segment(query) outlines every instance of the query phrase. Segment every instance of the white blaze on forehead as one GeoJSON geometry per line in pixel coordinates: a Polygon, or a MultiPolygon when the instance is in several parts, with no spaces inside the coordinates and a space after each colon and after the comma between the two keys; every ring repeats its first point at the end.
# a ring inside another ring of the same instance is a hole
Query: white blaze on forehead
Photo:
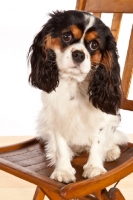
{"type": "Polygon", "coordinates": [[[88,20],[88,24],[86,26],[85,33],[86,31],[87,30],[94,25],[95,21],[95,17],[93,15],[85,14],[84,13],[84,17],[86,22],[86,24],[88,20]]]}
{"type": "Polygon", "coordinates": [[[95,21],[95,17],[93,15],[85,14],[84,15],[85,20],[86,24],[86,27],[84,31],[84,33],[81,39],[81,42],[83,42],[86,31],[94,25],[95,21]]]}

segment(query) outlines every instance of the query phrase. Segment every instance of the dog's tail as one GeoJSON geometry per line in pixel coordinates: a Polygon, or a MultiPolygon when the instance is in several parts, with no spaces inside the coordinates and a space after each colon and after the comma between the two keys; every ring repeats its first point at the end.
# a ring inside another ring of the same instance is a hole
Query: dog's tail
{"type": "Polygon", "coordinates": [[[116,144],[121,145],[127,144],[130,140],[128,135],[123,132],[119,130],[116,130],[114,134],[114,140],[116,144]]]}

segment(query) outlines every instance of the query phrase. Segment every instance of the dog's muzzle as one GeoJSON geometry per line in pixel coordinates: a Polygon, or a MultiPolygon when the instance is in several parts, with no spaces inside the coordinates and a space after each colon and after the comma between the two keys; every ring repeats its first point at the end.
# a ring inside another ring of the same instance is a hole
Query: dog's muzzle
{"type": "Polygon", "coordinates": [[[73,61],[79,64],[84,61],[85,57],[85,54],[82,52],[78,50],[76,50],[72,52],[72,57],[73,61]]]}

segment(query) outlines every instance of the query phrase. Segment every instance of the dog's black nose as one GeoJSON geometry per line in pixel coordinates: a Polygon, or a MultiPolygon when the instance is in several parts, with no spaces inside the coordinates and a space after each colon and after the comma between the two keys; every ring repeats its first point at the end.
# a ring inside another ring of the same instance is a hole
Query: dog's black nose
{"type": "Polygon", "coordinates": [[[78,50],[72,52],[72,56],[73,60],[77,63],[79,63],[83,62],[83,61],[85,58],[85,54],[82,52],[78,50]]]}

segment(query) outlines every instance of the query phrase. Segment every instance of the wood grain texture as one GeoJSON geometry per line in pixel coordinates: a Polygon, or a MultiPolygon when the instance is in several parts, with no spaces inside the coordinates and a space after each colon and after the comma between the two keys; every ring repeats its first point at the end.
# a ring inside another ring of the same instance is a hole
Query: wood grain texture
{"type": "MultiPolygon", "coordinates": [[[[31,139],[31,140],[6,147],[0,148],[0,169],[13,175],[25,180],[26,184],[28,182],[33,186],[34,183],[37,187],[34,197],[32,195],[32,200],[39,200],[43,199],[45,194],[52,200],[72,199],[93,200],[91,199],[100,200],[111,200],[116,199],[123,200],[125,199],[119,190],[115,189],[111,192],[112,198],[109,194],[105,188],[107,187],[110,188],[112,184],[128,176],[133,172],[133,144],[130,143],[126,146],[121,147],[121,156],[116,161],[110,162],[105,162],[104,165],[108,172],[105,174],[95,177],[91,179],[85,179],[82,177],[83,169],[83,165],[86,163],[88,156],[86,153],[82,153],[74,158],[72,162],[73,167],[76,169],[76,182],[68,184],[60,183],[49,178],[54,169],[53,167],[48,167],[48,162],[46,159],[45,152],[43,146],[35,139],[31,139]],[[87,195],[92,193],[94,196],[87,195]]],[[[114,12],[113,22],[112,27],[112,32],[117,40],[119,32],[122,15],[123,12],[129,13],[133,11],[133,7],[132,0],[126,0],[128,1],[120,0],[116,2],[116,0],[109,1],[111,0],[78,0],[77,9],[84,10],[95,13],[97,17],[101,17],[101,12],[114,12]]],[[[127,97],[130,85],[132,73],[133,68],[131,64],[132,63],[133,35],[133,31],[132,29],[125,67],[125,71],[123,74],[124,79],[123,85],[125,96],[125,100],[127,106],[127,103],[130,110],[132,107],[132,102],[127,101],[127,97]],[[125,87],[125,79],[129,83],[125,87]]],[[[132,195],[128,195],[128,200],[132,197],[132,195]]],[[[21,197],[17,195],[17,199],[21,197]]],[[[3,181],[1,184],[4,185],[3,181]]],[[[1,199],[6,199],[5,197],[1,199]]]]}
{"type": "Polygon", "coordinates": [[[132,26],[130,38],[129,43],[127,54],[125,64],[123,73],[122,78],[122,83],[124,94],[124,98],[126,98],[127,100],[128,97],[130,86],[133,73],[133,26],[132,26]]]}
{"type": "MultiPolygon", "coordinates": [[[[40,186],[47,196],[49,196],[51,199],[56,197],[57,200],[61,198],[58,189],[62,188],[61,193],[64,197],[68,199],[70,197],[71,199],[71,192],[75,195],[80,197],[80,196],[88,194],[90,189],[90,192],[94,192],[93,188],[94,188],[98,190],[104,187],[104,175],[107,181],[106,185],[110,184],[110,182],[107,177],[111,175],[110,174],[106,174],[93,179],[94,180],[84,180],[82,176],[81,175],[83,170],[82,167],[86,161],[87,160],[87,156],[84,152],[81,157],[77,156],[76,156],[72,163],[74,167],[75,167],[77,172],[76,175],[77,179],[77,183],[74,183],[67,185],[54,181],[54,187],[52,182],[52,185],[46,184],[44,178],[43,179],[43,183],[41,177],[49,177],[53,169],[54,168],[48,168],[45,164],[45,160],[44,151],[42,151],[42,147],[37,145],[33,141],[33,144],[32,144],[28,142],[28,148],[24,145],[20,145],[21,147],[21,152],[17,148],[16,150],[9,153],[10,157],[9,155],[8,157],[6,152],[1,153],[1,159],[6,159],[7,162],[12,162],[16,165],[24,167],[27,171],[26,172],[38,180],[36,181],[30,177],[25,174],[23,178],[27,181],[29,181],[35,183],[36,185],[40,185],[40,186]],[[25,163],[21,162],[21,158],[24,159],[24,153],[25,155],[25,159],[31,164],[29,165],[25,165],[25,163]],[[41,161],[44,165],[42,169],[38,168],[40,170],[36,171],[36,166],[40,165],[41,161]],[[31,161],[29,154],[31,155],[32,152],[34,156],[35,155],[33,159],[31,159],[35,161],[31,161]],[[38,152],[40,156],[42,153],[42,158],[36,159],[38,152]],[[33,164],[33,166],[32,170],[27,168],[32,166],[33,164]],[[80,193],[81,188],[83,188],[83,190],[80,195],[78,193],[80,193]],[[98,182],[101,185],[97,188],[97,187],[98,182]],[[102,184],[98,181],[102,180],[102,184]],[[85,187],[86,183],[87,185],[87,190],[85,187]],[[68,196],[65,195],[66,191],[68,196]],[[37,173],[37,176],[34,175],[37,173]]],[[[119,165],[123,163],[123,159],[126,157],[127,160],[131,158],[132,154],[132,150],[125,151],[125,146],[122,150],[123,153],[121,159],[115,163],[115,167],[117,168],[119,165]]],[[[112,164],[108,163],[104,163],[106,168],[111,173],[115,173],[111,171],[114,167],[114,163],[113,161],[112,164]]],[[[129,169],[127,164],[126,169],[123,175],[124,177],[130,170],[130,168],[129,169]]],[[[84,199],[94,199],[94,197],[85,196],[84,199]]],[[[117,174],[120,175],[116,168],[116,175],[112,179],[117,178],[117,174]]],[[[16,174],[18,177],[22,178],[18,173],[17,171],[16,174]]],[[[7,172],[10,172],[10,169],[6,169],[7,172]]],[[[12,166],[8,164],[8,167],[14,167],[12,166]]],[[[106,195],[106,193],[102,193],[102,195],[106,195]]],[[[37,196],[37,192],[34,197],[34,198],[37,196]]],[[[20,169],[24,172],[25,172],[25,170],[20,169]]],[[[125,169],[124,165],[122,169],[125,169]]],[[[50,180],[50,182],[53,181],[54,180],[50,180]]],[[[41,195],[41,193],[39,194],[38,192],[38,195],[41,195]]],[[[16,166],[15,169],[16,171],[16,166]]],[[[129,165],[130,166],[130,162],[129,165]]]]}
{"type": "Polygon", "coordinates": [[[45,195],[43,191],[38,187],[37,187],[34,195],[33,200],[44,200],[45,195]]]}
{"type": "Polygon", "coordinates": [[[111,13],[132,13],[133,11],[133,4],[132,0],[110,0],[112,1],[108,0],[87,0],[86,7],[85,5],[85,10],[89,12],[94,12],[111,13]]]}
{"type": "Polygon", "coordinates": [[[122,17],[122,13],[114,13],[112,21],[111,30],[112,33],[114,37],[116,42],[118,41],[118,39],[120,28],[122,17]]]}
{"type": "MultiPolygon", "coordinates": [[[[19,200],[29,200],[33,198],[36,186],[35,185],[23,180],[16,177],[12,175],[2,171],[0,171],[0,195],[1,199],[8,200],[8,199],[13,200],[18,200],[18,196],[19,196],[19,200]]],[[[130,175],[126,177],[127,178],[122,179],[118,185],[118,187],[122,192],[124,196],[127,200],[132,200],[133,180],[133,174],[130,175]]],[[[15,137],[11,136],[9,137],[0,137],[0,146],[8,145],[11,144],[16,143],[30,139],[32,137],[20,136],[15,137]]],[[[132,143],[133,141],[133,135],[129,135],[131,139],[132,143]]],[[[113,187],[111,186],[107,188],[110,189],[108,188],[113,187]]],[[[48,198],[46,197],[45,197],[45,200],[48,198]]],[[[93,200],[94,198],[92,197],[91,199],[93,200]]]]}
{"type": "Polygon", "coordinates": [[[77,10],[85,10],[85,8],[87,0],[77,0],[76,7],[77,10]]]}
{"type": "Polygon", "coordinates": [[[127,110],[133,111],[133,100],[124,99],[124,100],[121,106],[122,109],[127,110]]]}
{"type": "Polygon", "coordinates": [[[94,12],[93,15],[98,18],[101,18],[102,13],[98,12],[96,12],[98,13],[94,12]]]}

